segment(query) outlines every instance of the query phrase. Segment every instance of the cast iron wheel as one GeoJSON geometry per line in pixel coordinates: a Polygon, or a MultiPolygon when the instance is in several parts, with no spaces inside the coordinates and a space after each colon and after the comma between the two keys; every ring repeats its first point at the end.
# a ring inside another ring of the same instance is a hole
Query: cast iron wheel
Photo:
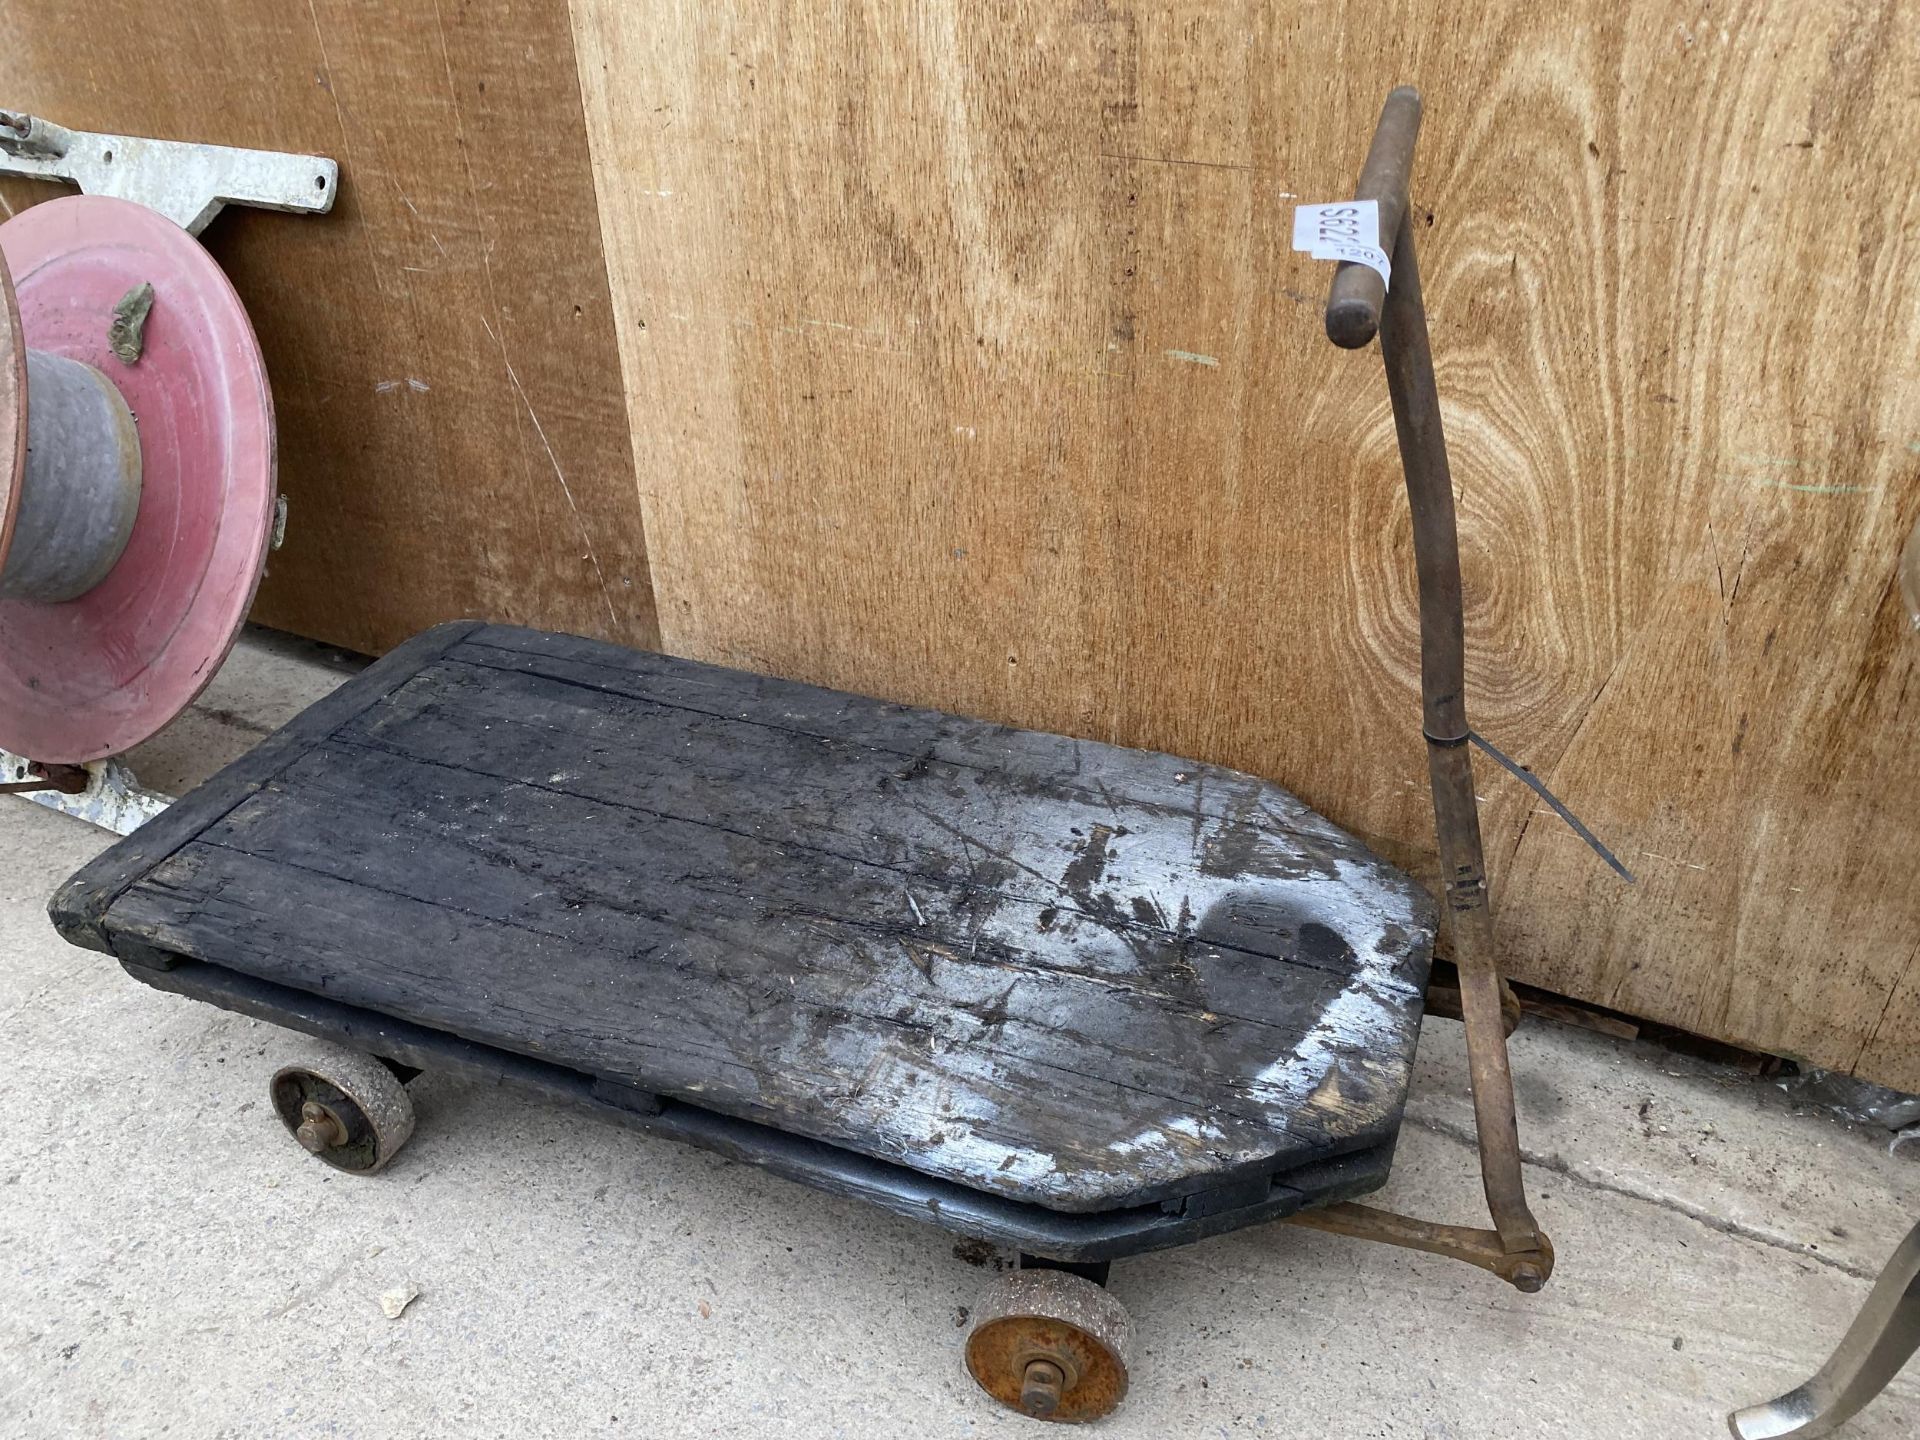
{"type": "Polygon", "coordinates": [[[413,1133],[415,1119],[412,1101],[400,1080],[377,1058],[341,1049],[317,1059],[280,1069],[270,1081],[270,1098],[276,1114],[301,1146],[332,1167],[351,1173],[372,1174],[388,1165],[413,1133]]]}
{"type": "Polygon", "coordinates": [[[1133,1326],[1123,1306],[1105,1288],[1081,1276],[1054,1270],[1032,1269],[1009,1272],[998,1277],[980,1300],[966,1345],[966,1363],[977,1385],[1002,1404],[1032,1418],[1069,1423],[1094,1421],[1114,1411],[1126,1393],[1133,1326]]]}

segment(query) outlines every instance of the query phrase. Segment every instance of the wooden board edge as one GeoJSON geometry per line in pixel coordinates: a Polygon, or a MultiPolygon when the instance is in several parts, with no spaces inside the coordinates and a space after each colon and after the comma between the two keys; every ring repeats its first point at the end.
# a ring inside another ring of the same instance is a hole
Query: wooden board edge
{"type": "Polygon", "coordinates": [[[47,906],[54,928],[71,944],[109,954],[115,953],[103,924],[108,910],[136,881],[254,794],[292,762],[486,624],[474,619],[441,623],[413,637],[307,709],[155,817],[93,859],[56,889],[47,906]]]}

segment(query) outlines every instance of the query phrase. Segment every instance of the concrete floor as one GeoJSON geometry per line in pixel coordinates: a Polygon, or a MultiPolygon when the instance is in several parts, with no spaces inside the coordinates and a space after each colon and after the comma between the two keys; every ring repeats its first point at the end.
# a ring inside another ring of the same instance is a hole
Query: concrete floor
{"type": "MultiPolygon", "coordinates": [[[[284,1136],[263,1101],[267,1075],[307,1043],[294,1035],[152,991],[53,935],[42,908],[54,885],[108,842],[80,822],[0,799],[0,847],[10,875],[0,925],[0,1436],[1031,1436],[1044,1431],[985,1402],[961,1371],[962,1320],[992,1270],[957,1256],[953,1237],[512,1093],[428,1074],[414,1084],[421,1128],[391,1172],[369,1180],[343,1177],[311,1161],[284,1136]],[[378,1297],[405,1281],[421,1293],[397,1321],[383,1317],[378,1297]]],[[[1797,1110],[1766,1084],[1697,1061],[1536,1021],[1513,1041],[1531,1188],[1560,1260],[1548,1290],[1525,1298],[1466,1266],[1278,1226],[1116,1265],[1113,1285],[1138,1327],[1133,1395],[1099,1433],[1116,1436],[1676,1437],[1725,1435],[1723,1412],[1795,1385],[1825,1358],[1918,1209],[1920,1168],[1876,1134],[1797,1110]]],[[[351,669],[305,647],[251,635],[198,707],[135,758],[144,780],[176,791],[245,749],[351,669]]],[[[1460,1028],[1430,1021],[1388,1205],[1469,1222],[1479,1214],[1460,1028]]],[[[1920,1432],[1920,1375],[1910,1371],[1846,1433],[1889,1440],[1920,1432]]]]}

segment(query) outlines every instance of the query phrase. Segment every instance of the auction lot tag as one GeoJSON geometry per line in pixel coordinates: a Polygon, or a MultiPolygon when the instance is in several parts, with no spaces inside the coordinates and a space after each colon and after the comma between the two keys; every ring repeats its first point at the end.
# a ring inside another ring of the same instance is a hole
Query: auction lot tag
{"type": "Polygon", "coordinates": [[[1295,208],[1292,249],[1309,253],[1315,259],[1355,262],[1370,266],[1390,285],[1390,261],[1380,245],[1378,203],[1372,200],[1354,200],[1328,204],[1300,205],[1295,208]]]}

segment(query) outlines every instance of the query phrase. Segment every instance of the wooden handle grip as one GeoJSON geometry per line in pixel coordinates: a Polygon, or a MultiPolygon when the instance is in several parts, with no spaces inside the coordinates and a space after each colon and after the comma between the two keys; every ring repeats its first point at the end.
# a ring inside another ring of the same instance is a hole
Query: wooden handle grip
{"type": "MultiPolygon", "coordinates": [[[[1353,198],[1378,202],[1380,245],[1391,257],[1405,212],[1413,154],[1422,115],[1420,92],[1410,86],[1398,86],[1388,94],[1353,198]]],[[[1370,342],[1378,331],[1386,284],[1378,273],[1365,264],[1342,262],[1335,269],[1324,319],[1329,339],[1343,348],[1361,348],[1370,342]]]]}

